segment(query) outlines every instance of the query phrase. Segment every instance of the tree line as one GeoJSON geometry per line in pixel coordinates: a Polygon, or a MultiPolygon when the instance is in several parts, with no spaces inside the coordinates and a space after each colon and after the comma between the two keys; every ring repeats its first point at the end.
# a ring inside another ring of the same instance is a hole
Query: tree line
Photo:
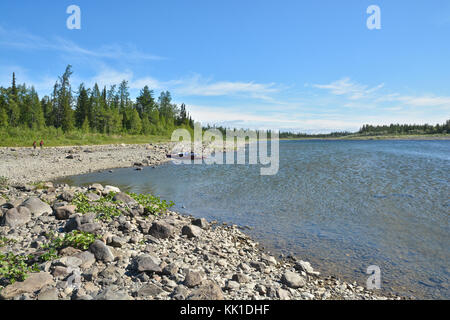
{"type": "Polygon", "coordinates": [[[166,91],[161,92],[159,97],[155,100],[154,91],[147,86],[142,89],[138,97],[134,101],[130,97],[128,81],[123,81],[118,85],[100,88],[97,83],[91,88],[87,88],[84,84],[80,84],[75,93],[72,89],[70,82],[72,67],[68,65],[63,75],[59,77],[54,86],[52,94],[41,99],[33,86],[29,87],[25,84],[17,85],[15,74],[13,73],[11,86],[7,88],[0,87],[0,128],[19,127],[34,129],[41,129],[51,127],[67,132],[77,129],[87,133],[119,134],[170,135],[173,130],[180,127],[188,129],[193,129],[194,121],[188,113],[185,104],[179,106],[173,103],[170,92],[166,91]]]}
{"type": "Polygon", "coordinates": [[[417,135],[440,134],[446,134],[450,133],[450,120],[447,120],[445,124],[428,125],[430,124],[418,125],[399,124],[381,125],[376,126],[370,125],[365,125],[357,132],[350,132],[346,131],[342,132],[334,132],[326,134],[313,134],[289,132],[280,132],[280,138],[290,139],[297,138],[331,138],[351,136],[359,135],[360,136],[372,136],[395,135],[417,135]]]}
{"type": "Polygon", "coordinates": [[[435,134],[445,134],[450,133],[450,120],[447,120],[445,124],[437,124],[433,126],[428,124],[420,125],[415,124],[411,125],[405,124],[395,124],[385,125],[379,126],[365,125],[360,129],[358,133],[362,135],[400,135],[435,134]]]}

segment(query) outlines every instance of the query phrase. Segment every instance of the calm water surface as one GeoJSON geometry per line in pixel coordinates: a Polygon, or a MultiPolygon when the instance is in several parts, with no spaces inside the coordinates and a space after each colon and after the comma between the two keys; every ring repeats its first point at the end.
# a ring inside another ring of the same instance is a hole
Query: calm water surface
{"type": "Polygon", "coordinates": [[[123,190],[141,193],[150,192],[175,202],[177,211],[224,222],[253,227],[249,233],[274,252],[290,253],[309,261],[321,272],[364,285],[368,276],[364,273],[369,265],[378,265],[381,269],[383,289],[415,297],[450,299],[450,235],[449,219],[450,209],[450,141],[281,141],[280,146],[280,170],[276,176],[260,176],[259,166],[239,165],[178,165],[168,164],[155,168],[146,168],[140,172],[130,168],[84,175],[64,179],[68,184],[85,185],[95,182],[119,186],[123,190]]]}

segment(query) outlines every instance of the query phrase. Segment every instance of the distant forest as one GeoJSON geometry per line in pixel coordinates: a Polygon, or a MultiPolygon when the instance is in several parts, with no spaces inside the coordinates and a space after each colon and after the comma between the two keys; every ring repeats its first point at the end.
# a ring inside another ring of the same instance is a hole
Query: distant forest
{"type": "Polygon", "coordinates": [[[310,134],[302,133],[284,132],[280,133],[280,138],[308,138],[313,137],[320,138],[343,137],[352,135],[363,136],[374,136],[397,135],[421,135],[444,134],[450,134],[450,120],[447,120],[445,124],[439,125],[441,124],[431,125],[427,124],[421,125],[407,125],[395,124],[379,126],[365,125],[356,133],[348,132],[335,132],[328,134],[310,134]]]}
{"type": "Polygon", "coordinates": [[[193,129],[194,122],[187,112],[184,103],[180,106],[173,104],[170,92],[166,91],[161,93],[156,101],[153,90],[146,86],[141,90],[139,95],[134,102],[130,97],[128,82],[124,80],[120,84],[101,88],[96,84],[91,88],[87,88],[82,83],[74,93],[70,83],[72,72],[70,64],[62,75],[55,83],[52,94],[40,99],[34,88],[16,84],[15,74],[12,75],[12,85],[8,88],[0,87],[0,128],[27,128],[35,130],[52,127],[67,132],[77,129],[85,133],[121,134],[170,135],[175,128],[181,127],[193,129]]]}

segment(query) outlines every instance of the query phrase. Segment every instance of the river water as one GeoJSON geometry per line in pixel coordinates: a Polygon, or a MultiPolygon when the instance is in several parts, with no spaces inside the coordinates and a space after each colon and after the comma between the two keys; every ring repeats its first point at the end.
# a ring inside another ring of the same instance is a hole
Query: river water
{"type": "Polygon", "coordinates": [[[93,173],[64,179],[60,181],[76,185],[86,185],[95,182],[117,186],[126,191],[155,194],[165,199],[174,201],[176,211],[213,220],[251,227],[249,233],[274,253],[292,254],[308,261],[323,274],[336,276],[364,286],[368,277],[366,268],[374,264],[381,268],[382,290],[420,298],[450,299],[449,279],[450,275],[450,141],[280,141],[280,170],[275,176],[261,176],[259,165],[176,165],[169,163],[156,168],[146,168],[142,171],[135,171],[131,168],[93,173]]]}

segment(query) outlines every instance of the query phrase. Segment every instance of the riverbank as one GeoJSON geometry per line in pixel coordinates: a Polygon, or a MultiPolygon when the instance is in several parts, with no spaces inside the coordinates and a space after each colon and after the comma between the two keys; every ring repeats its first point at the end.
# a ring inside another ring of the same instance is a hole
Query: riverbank
{"type": "Polygon", "coordinates": [[[31,273],[26,280],[11,284],[6,279],[2,279],[0,295],[5,299],[190,299],[396,299],[400,297],[369,291],[355,283],[347,283],[332,277],[323,277],[306,262],[292,258],[277,259],[261,249],[259,245],[235,226],[221,225],[166,210],[164,204],[154,199],[130,197],[116,188],[96,184],[86,188],[54,185],[50,182],[33,185],[29,183],[50,180],[58,177],[118,167],[157,165],[163,162],[169,145],[111,146],[45,149],[37,155],[30,149],[0,149],[0,176],[6,176],[10,181],[0,187],[2,214],[0,230],[0,253],[13,253],[8,258],[18,262],[26,256],[36,264],[34,268],[19,270],[19,274],[31,273]],[[108,195],[110,191],[117,193],[114,198],[108,195]]]}
{"type": "Polygon", "coordinates": [[[6,177],[10,183],[35,183],[53,180],[57,178],[103,170],[109,170],[122,167],[130,167],[155,166],[167,161],[166,156],[170,151],[171,147],[170,143],[162,143],[158,144],[130,145],[121,144],[119,145],[79,146],[55,147],[33,150],[33,148],[0,148],[0,160],[2,164],[0,167],[0,177],[6,177]]]}

